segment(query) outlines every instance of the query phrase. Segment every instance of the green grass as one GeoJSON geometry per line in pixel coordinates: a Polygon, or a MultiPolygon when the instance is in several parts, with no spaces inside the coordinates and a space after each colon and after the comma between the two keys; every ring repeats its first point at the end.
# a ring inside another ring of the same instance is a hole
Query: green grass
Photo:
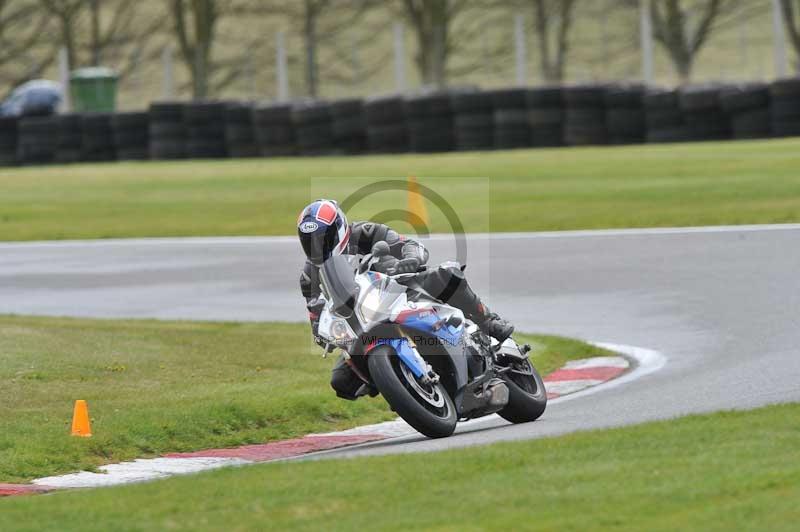
{"type": "MultiPolygon", "coordinates": [[[[516,231],[795,222],[800,220],[800,139],[602,148],[560,149],[430,155],[236,160],[208,162],[152,162],[0,169],[0,240],[219,235],[293,235],[297,213],[310,199],[321,196],[346,197],[353,188],[375,180],[416,175],[451,202],[468,231],[516,231]]],[[[383,209],[404,207],[405,195],[387,193],[356,205],[350,213],[352,219],[371,217],[383,209]]],[[[429,205],[432,231],[451,231],[451,227],[433,205],[429,205]]]]}
{"type": "Polygon", "coordinates": [[[456,530],[675,531],[796,531],[800,510],[800,403],[742,412],[724,412],[615,429],[436,453],[296,463],[277,463],[219,471],[139,485],[0,500],[0,530],[289,530],[456,530]]]}
{"type": "MultiPolygon", "coordinates": [[[[169,452],[239,445],[292,437],[312,432],[329,431],[395,418],[382,399],[364,399],[354,402],[337,399],[328,384],[332,359],[322,360],[305,324],[255,324],[85,320],[48,318],[0,317],[0,442],[0,482],[22,482],[38,477],[95,467],[101,464],[169,452]],[[88,400],[94,435],[92,439],[71,438],[69,432],[72,405],[75,399],[88,400]]],[[[534,361],[545,372],[561,366],[565,360],[601,355],[605,352],[581,342],[556,337],[544,336],[524,338],[535,343],[534,361]]]]}

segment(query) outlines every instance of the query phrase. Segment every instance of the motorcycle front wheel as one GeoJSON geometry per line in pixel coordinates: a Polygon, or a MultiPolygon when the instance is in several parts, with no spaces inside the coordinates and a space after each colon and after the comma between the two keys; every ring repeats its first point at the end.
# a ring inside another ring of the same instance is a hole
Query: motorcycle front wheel
{"type": "Polygon", "coordinates": [[[371,377],[378,389],[396,413],[417,431],[431,438],[440,438],[450,436],[454,431],[458,420],[454,404],[441,383],[422,384],[401,361],[392,347],[384,344],[374,349],[368,356],[368,365],[371,377]]]}

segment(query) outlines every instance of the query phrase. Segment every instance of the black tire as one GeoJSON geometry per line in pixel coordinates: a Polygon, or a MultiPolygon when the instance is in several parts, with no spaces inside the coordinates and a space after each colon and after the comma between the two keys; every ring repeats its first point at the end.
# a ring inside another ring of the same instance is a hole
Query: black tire
{"type": "Polygon", "coordinates": [[[682,125],[674,126],[648,130],[646,139],[648,143],[666,143],[685,142],[691,140],[689,132],[686,126],[682,125]]]}
{"type": "Polygon", "coordinates": [[[187,104],[183,109],[183,120],[185,124],[189,125],[213,123],[224,123],[225,119],[225,113],[228,103],[219,101],[200,101],[187,104]]]}
{"type": "Polygon", "coordinates": [[[513,423],[524,423],[534,421],[544,413],[547,405],[547,395],[544,383],[538,372],[530,361],[526,359],[527,366],[530,371],[530,375],[508,372],[502,376],[509,390],[509,404],[497,413],[505,419],[513,423]]]}
{"type": "Polygon", "coordinates": [[[457,129],[482,129],[489,130],[490,135],[492,129],[494,126],[494,116],[491,112],[487,114],[470,114],[456,115],[454,118],[454,127],[457,129]]]}
{"type": "Polygon", "coordinates": [[[608,87],[601,85],[578,85],[562,88],[562,95],[567,108],[581,108],[586,107],[603,109],[605,106],[605,95],[608,87]]]}
{"type": "Polygon", "coordinates": [[[492,96],[484,92],[462,92],[451,94],[451,108],[457,114],[475,114],[490,113],[494,110],[492,96]]]}
{"type": "Polygon", "coordinates": [[[363,123],[363,101],[360,99],[349,99],[334,101],[330,103],[330,109],[331,115],[335,121],[349,120],[350,119],[356,117],[363,123]]]}
{"type": "Polygon", "coordinates": [[[529,90],[526,96],[526,101],[528,109],[540,109],[559,108],[563,107],[563,101],[562,88],[559,86],[551,86],[547,87],[541,87],[529,90]]]}
{"type": "Polygon", "coordinates": [[[398,125],[375,126],[370,126],[367,131],[368,145],[371,152],[376,153],[401,153],[409,151],[409,144],[408,131],[405,124],[396,124],[398,125]]]}
{"type": "Polygon", "coordinates": [[[16,117],[6,117],[0,116],[0,133],[10,133],[16,135],[18,127],[18,123],[19,119],[16,117]]]}
{"type": "Polygon", "coordinates": [[[263,107],[258,107],[253,110],[253,119],[256,126],[265,127],[279,124],[292,126],[292,104],[276,104],[263,107]]]}
{"type": "Polygon", "coordinates": [[[768,108],[762,108],[738,113],[732,116],[731,121],[733,137],[737,139],[758,138],[770,137],[771,133],[771,116],[768,108]]]}
{"type": "Polygon", "coordinates": [[[562,108],[538,108],[528,110],[528,121],[530,126],[534,128],[543,126],[548,127],[560,126],[564,121],[564,112],[562,108]]]}
{"type": "Polygon", "coordinates": [[[438,409],[420,397],[405,380],[401,373],[400,361],[392,346],[382,345],[374,349],[368,356],[368,365],[370,374],[379,391],[397,414],[419,432],[431,438],[440,438],[449,436],[454,432],[457,421],[457,415],[455,407],[451,399],[441,384],[434,385],[435,391],[443,401],[442,407],[438,409]]]}
{"type": "Polygon", "coordinates": [[[421,119],[436,117],[445,117],[450,116],[452,112],[449,93],[443,92],[432,92],[421,94],[413,95],[406,97],[404,102],[406,118],[410,121],[421,119]]]}
{"type": "Polygon", "coordinates": [[[404,123],[406,118],[405,113],[405,107],[403,98],[398,96],[389,96],[385,97],[377,97],[366,100],[364,106],[364,114],[367,126],[384,126],[399,123],[404,123]]]}
{"type": "Polygon", "coordinates": [[[315,126],[319,124],[326,124],[331,122],[332,118],[329,103],[322,101],[315,101],[305,103],[295,106],[292,110],[292,121],[296,128],[300,128],[310,126],[315,126]]]}
{"type": "Polygon", "coordinates": [[[366,134],[366,128],[362,115],[353,115],[352,117],[346,118],[338,118],[333,121],[332,126],[333,134],[336,139],[347,139],[353,137],[364,137],[366,134]]]}
{"type": "Polygon", "coordinates": [[[608,88],[605,95],[605,105],[609,108],[617,108],[638,109],[643,107],[643,101],[645,90],[645,86],[637,84],[626,85],[615,85],[608,88]]]}
{"type": "Polygon", "coordinates": [[[671,110],[679,108],[679,100],[677,91],[673,90],[653,89],[645,92],[643,99],[644,107],[649,110],[662,109],[666,109],[671,110]]]}
{"type": "Polygon", "coordinates": [[[527,89],[515,88],[510,88],[506,89],[497,89],[486,92],[492,99],[494,109],[520,109],[524,112],[527,108],[527,89]]]}
{"type": "Polygon", "coordinates": [[[785,97],[796,98],[800,97],[800,77],[796,77],[792,78],[786,78],[773,81],[769,88],[770,92],[773,97],[785,97]]]}
{"type": "Polygon", "coordinates": [[[720,107],[719,99],[722,91],[721,88],[715,85],[698,85],[696,86],[689,86],[681,88],[678,93],[680,108],[685,111],[698,111],[720,107]]]}
{"type": "Polygon", "coordinates": [[[185,104],[181,102],[155,102],[151,104],[149,109],[150,119],[154,121],[165,122],[182,122],[183,118],[183,109],[185,104]]]}
{"type": "Polygon", "coordinates": [[[149,148],[150,154],[150,158],[154,160],[167,159],[182,159],[186,157],[186,151],[185,142],[182,140],[156,140],[151,142],[149,148]]]}
{"type": "Polygon", "coordinates": [[[770,95],[768,86],[765,84],[750,84],[746,85],[739,85],[727,88],[721,92],[719,98],[722,109],[728,113],[736,113],[755,109],[768,108],[770,103],[770,95]]]}

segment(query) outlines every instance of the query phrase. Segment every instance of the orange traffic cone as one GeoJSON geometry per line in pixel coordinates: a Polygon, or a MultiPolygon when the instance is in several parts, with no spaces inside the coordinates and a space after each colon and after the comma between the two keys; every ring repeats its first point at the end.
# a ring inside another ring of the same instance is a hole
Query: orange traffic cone
{"type": "Polygon", "coordinates": [[[92,436],[87,404],[85,400],[78,400],[75,402],[71,432],[72,436],[86,437],[90,437],[92,436]]]}
{"type": "Polygon", "coordinates": [[[428,215],[424,200],[417,179],[413,176],[409,176],[408,181],[408,220],[409,224],[416,229],[421,229],[426,227],[428,223],[428,215]]]}

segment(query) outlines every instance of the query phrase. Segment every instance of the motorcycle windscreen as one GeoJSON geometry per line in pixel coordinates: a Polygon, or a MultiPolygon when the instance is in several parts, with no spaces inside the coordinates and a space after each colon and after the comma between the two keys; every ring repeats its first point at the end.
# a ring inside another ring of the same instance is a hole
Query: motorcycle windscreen
{"type": "Polygon", "coordinates": [[[333,303],[333,309],[336,314],[345,317],[352,315],[355,304],[355,300],[357,292],[357,286],[354,279],[354,268],[346,256],[341,255],[331,257],[324,261],[320,269],[322,281],[327,294],[333,303]]]}
{"type": "Polygon", "coordinates": [[[364,325],[385,322],[391,317],[393,308],[398,304],[404,304],[406,300],[406,287],[381,274],[373,272],[368,272],[363,279],[369,279],[368,283],[363,284],[359,292],[358,305],[360,317],[364,325]]]}

